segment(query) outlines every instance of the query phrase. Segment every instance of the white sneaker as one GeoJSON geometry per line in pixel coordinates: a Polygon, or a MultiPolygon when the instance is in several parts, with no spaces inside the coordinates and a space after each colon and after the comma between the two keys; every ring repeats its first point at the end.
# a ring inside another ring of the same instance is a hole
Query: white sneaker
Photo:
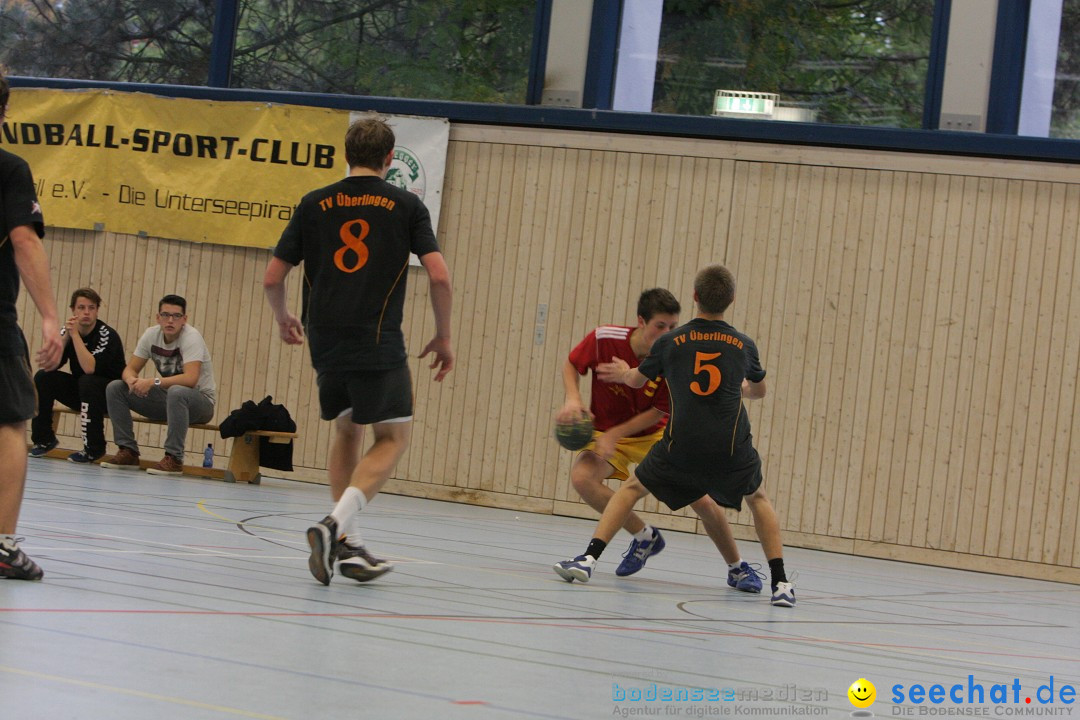
{"type": "Polygon", "coordinates": [[[561,577],[568,582],[572,582],[576,580],[583,583],[587,583],[591,577],[592,571],[596,563],[596,559],[591,556],[584,555],[580,555],[573,559],[559,562],[553,566],[554,571],[561,577]]]}
{"type": "Polygon", "coordinates": [[[794,607],[796,603],[794,584],[790,582],[780,582],[773,592],[771,600],[771,605],[782,607],[794,607]]]}

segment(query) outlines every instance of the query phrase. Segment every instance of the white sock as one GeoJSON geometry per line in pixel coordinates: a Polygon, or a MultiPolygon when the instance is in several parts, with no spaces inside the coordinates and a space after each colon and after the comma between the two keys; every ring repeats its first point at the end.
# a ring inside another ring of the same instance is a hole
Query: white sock
{"type": "Polygon", "coordinates": [[[350,486],[343,493],[331,514],[338,524],[339,532],[345,535],[352,545],[358,545],[362,544],[359,533],[359,514],[367,504],[366,496],[358,489],[350,486]]]}
{"type": "Polygon", "coordinates": [[[654,530],[650,525],[646,524],[642,530],[637,533],[634,533],[634,538],[639,541],[644,542],[653,540],[655,536],[654,530]]]}
{"type": "Polygon", "coordinates": [[[729,570],[736,571],[740,569],[743,561],[741,559],[733,563],[728,563],[729,570]]]}
{"type": "Polygon", "coordinates": [[[0,536],[0,542],[3,546],[9,550],[13,550],[16,548],[16,544],[15,535],[4,534],[0,536]]]}

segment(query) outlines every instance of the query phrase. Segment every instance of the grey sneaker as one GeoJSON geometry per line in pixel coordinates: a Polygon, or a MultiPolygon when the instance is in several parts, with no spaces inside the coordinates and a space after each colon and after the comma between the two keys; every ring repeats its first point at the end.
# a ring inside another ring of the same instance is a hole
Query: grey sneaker
{"type": "Polygon", "coordinates": [[[341,544],[338,556],[338,570],[345,577],[361,582],[368,582],[392,570],[394,566],[388,561],[376,558],[369,553],[363,546],[358,547],[341,544]]]}
{"type": "Polygon", "coordinates": [[[308,529],[306,535],[311,551],[309,559],[309,569],[312,575],[320,582],[325,585],[329,585],[333,572],[333,567],[339,546],[337,522],[332,516],[328,516],[308,529]]]}
{"type": "Polygon", "coordinates": [[[41,568],[22,551],[15,542],[9,546],[0,542],[0,577],[4,578],[37,581],[42,580],[44,573],[41,568]]]}

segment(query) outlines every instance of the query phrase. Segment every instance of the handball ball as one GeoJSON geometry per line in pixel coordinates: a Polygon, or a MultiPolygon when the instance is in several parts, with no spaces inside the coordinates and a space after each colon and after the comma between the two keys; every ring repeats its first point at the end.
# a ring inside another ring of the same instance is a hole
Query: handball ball
{"type": "Polygon", "coordinates": [[[582,449],[592,441],[593,435],[593,423],[588,415],[584,414],[569,423],[555,423],[555,436],[557,441],[563,448],[573,451],[582,449]]]}

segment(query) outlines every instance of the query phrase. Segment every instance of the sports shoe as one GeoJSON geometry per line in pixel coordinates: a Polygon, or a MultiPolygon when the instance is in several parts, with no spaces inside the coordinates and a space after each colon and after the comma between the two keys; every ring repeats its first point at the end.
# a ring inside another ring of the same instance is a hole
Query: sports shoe
{"type": "Polygon", "coordinates": [[[105,458],[102,462],[100,466],[107,468],[126,470],[136,470],[140,469],[139,453],[127,448],[121,447],[116,454],[105,458]]]}
{"type": "Polygon", "coordinates": [[[146,472],[155,475],[181,475],[183,472],[183,466],[182,461],[166,453],[159,462],[147,468],[146,472]]]}
{"type": "Polygon", "coordinates": [[[728,585],[740,591],[751,593],[760,593],[762,589],[762,580],[765,576],[759,571],[760,565],[756,564],[752,566],[744,560],[738,569],[729,569],[727,580],[728,585]]]}
{"type": "Polygon", "coordinates": [[[641,541],[634,539],[625,553],[622,561],[615,571],[616,576],[629,576],[641,570],[650,556],[658,554],[665,548],[666,544],[660,532],[654,528],[654,535],[652,540],[646,541],[641,541]]]}
{"type": "Polygon", "coordinates": [[[583,583],[587,583],[591,576],[592,571],[595,566],[596,560],[590,556],[580,555],[573,559],[559,562],[553,566],[554,571],[561,577],[568,582],[572,582],[577,580],[583,583]]]}
{"type": "Polygon", "coordinates": [[[320,582],[325,585],[329,585],[333,572],[333,567],[339,547],[337,522],[332,516],[328,516],[308,529],[306,535],[311,551],[309,559],[309,569],[312,575],[320,582]]]}
{"type": "Polygon", "coordinates": [[[14,542],[10,547],[0,541],[0,577],[11,579],[38,581],[45,575],[41,568],[24,553],[14,542]]]}
{"type": "Polygon", "coordinates": [[[771,600],[771,604],[775,606],[786,607],[793,607],[796,603],[794,584],[790,582],[779,582],[773,592],[771,600]]]}
{"type": "Polygon", "coordinates": [[[388,561],[376,558],[369,553],[363,546],[356,547],[342,543],[337,554],[339,572],[345,577],[361,582],[368,582],[392,570],[394,566],[388,561]]]}
{"type": "Polygon", "coordinates": [[[84,450],[75,452],[69,455],[67,459],[70,462],[78,464],[88,464],[93,463],[103,456],[104,452],[93,454],[84,448],[84,450]]]}
{"type": "Polygon", "coordinates": [[[29,451],[29,457],[43,457],[50,451],[54,449],[58,446],[58,440],[54,437],[51,441],[44,443],[35,443],[29,451]]]}

